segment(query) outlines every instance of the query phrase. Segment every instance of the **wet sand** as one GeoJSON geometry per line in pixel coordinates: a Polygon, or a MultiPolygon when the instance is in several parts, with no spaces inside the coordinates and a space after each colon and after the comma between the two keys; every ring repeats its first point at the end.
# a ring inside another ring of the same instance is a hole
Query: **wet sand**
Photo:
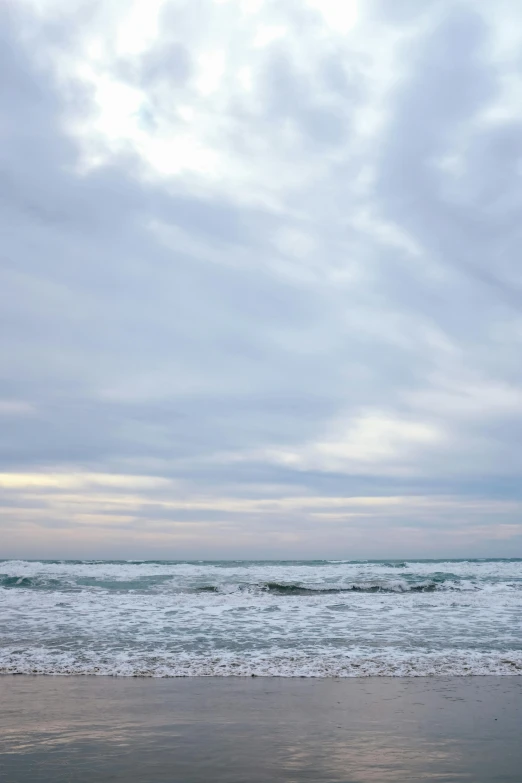
{"type": "Polygon", "coordinates": [[[522,777],[522,677],[306,679],[251,678],[122,679],[101,677],[0,676],[0,779],[6,783],[88,781],[196,783],[251,783],[321,781],[349,783],[431,781],[485,783],[521,783],[522,777]]]}

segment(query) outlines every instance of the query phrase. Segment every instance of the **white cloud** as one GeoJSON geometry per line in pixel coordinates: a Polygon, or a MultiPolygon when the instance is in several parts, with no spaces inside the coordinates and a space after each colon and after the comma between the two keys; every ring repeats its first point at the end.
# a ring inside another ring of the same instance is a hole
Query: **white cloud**
{"type": "Polygon", "coordinates": [[[344,35],[350,31],[356,24],[358,17],[358,4],[357,0],[307,0],[308,5],[319,12],[328,26],[333,32],[344,35]]]}
{"type": "Polygon", "coordinates": [[[444,435],[433,425],[417,421],[402,420],[378,411],[373,411],[361,415],[349,423],[340,420],[331,424],[328,432],[322,439],[304,444],[299,450],[288,450],[281,446],[268,451],[265,456],[278,464],[290,466],[302,470],[313,470],[356,473],[366,472],[370,467],[384,473],[400,474],[406,470],[410,475],[414,470],[414,453],[418,450],[424,451],[428,447],[439,444],[444,440],[444,435]]]}

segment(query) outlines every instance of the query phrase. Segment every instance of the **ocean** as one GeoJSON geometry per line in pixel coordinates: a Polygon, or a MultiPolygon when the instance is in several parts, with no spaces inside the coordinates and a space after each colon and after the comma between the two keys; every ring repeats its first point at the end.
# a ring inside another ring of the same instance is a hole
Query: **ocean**
{"type": "Polygon", "coordinates": [[[161,677],[202,675],[211,676],[269,676],[304,677],[502,675],[522,675],[522,559],[485,559],[481,560],[354,561],[346,560],[296,561],[46,561],[0,560],[0,673],[72,675],[84,674],[161,677]]]}

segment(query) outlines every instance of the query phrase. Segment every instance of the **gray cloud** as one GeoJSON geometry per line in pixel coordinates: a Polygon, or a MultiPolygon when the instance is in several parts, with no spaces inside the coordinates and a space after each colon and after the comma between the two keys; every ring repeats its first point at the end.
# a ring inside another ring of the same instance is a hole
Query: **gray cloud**
{"type": "MultiPolygon", "coordinates": [[[[201,52],[217,50],[191,9],[171,6],[162,17],[166,35],[138,55],[114,53],[106,72],[130,89],[143,90],[141,133],[159,134],[176,111],[192,101],[191,115],[206,116],[201,144],[211,144],[229,164],[229,177],[193,170],[163,177],[153,172],[139,141],[110,142],[92,130],[89,149],[103,153],[97,167],[82,167],[82,139],[70,129],[89,125],[99,109],[96,89],[77,74],[66,80],[53,64],[57,51],[70,58],[82,45],[77,10],[39,25],[32,10],[5,11],[0,44],[2,101],[0,191],[3,244],[1,263],[0,399],[9,403],[1,415],[0,467],[6,473],[96,473],[163,476],[181,483],[192,498],[210,492],[218,505],[204,518],[243,527],[253,540],[269,527],[274,537],[268,549],[305,552],[308,533],[328,556],[333,539],[349,544],[348,517],[338,526],[293,511],[239,514],[219,507],[218,498],[272,496],[452,498],[457,510],[463,499],[519,501],[520,460],[517,448],[522,389],[518,357],[522,335],[518,265],[520,133],[519,119],[487,120],[487,111],[501,97],[502,69],[488,58],[493,33],[486,9],[434,2],[419,15],[418,4],[374,5],[360,36],[378,28],[393,42],[396,31],[410,31],[393,45],[401,76],[387,86],[386,117],[373,135],[365,131],[364,116],[380,107],[375,72],[367,67],[370,55],[318,34],[317,16],[288,4],[286,23],[294,37],[234,54],[238,61],[227,74],[218,114],[209,111],[214,97],[196,96],[201,52]],[[233,78],[253,62],[249,89],[240,94],[233,78]],[[277,531],[298,537],[288,545],[277,531]]],[[[153,533],[155,519],[189,521],[198,517],[154,506],[144,497],[136,506],[131,528],[153,533]]],[[[205,3],[219,37],[232,10],[205,3]]],[[[471,547],[481,551],[496,535],[493,511],[480,522],[488,532],[471,547]]],[[[59,498],[43,526],[64,526],[59,498]]],[[[281,24],[281,8],[267,4],[266,26],[281,24]]],[[[11,515],[2,524],[17,547],[17,527],[11,515]]],[[[364,519],[363,547],[370,548],[372,516],[364,519]]],[[[169,126],[174,135],[189,121],[176,115],[169,126]]],[[[406,522],[431,531],[438,517],[430,511],[430,522],[406,522]]],[[[5,507],[24,509],[23,493],[5,507]]],[[[97,8],[82,23],[95,24],[97,8]]],[[[29,496],[27,508],[39,508],[29,496]]]]}

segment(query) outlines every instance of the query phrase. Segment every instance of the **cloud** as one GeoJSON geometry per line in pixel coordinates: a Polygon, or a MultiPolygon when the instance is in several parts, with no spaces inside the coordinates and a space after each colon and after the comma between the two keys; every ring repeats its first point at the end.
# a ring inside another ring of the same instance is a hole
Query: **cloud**
{"type": "Polygon", "coordinates": [[[2,494],[8,510],[1,523],[8,554],[21,554],[29,530],[34,554],[157,554],[282,555],[371,555],[376,536],[400,557],[400,541],[415,541],[416,554],[431,553],[434,529],[441,553],[510,554],[520,544],[518,431],[522,396],[519,243],[520,122],[516,108],[522,83],[517,41],[522,37],[522,19],[514,2],[503,1],[494,15],[487,3],[349,3],[337,19],[338,4],[231,0],[83,3],[25,1],[2,8],[0,190],[3,248],[0,269],[0,390],[2,494]],[[124,477],[129,503],[99,497],[100,489],[116,485],[124,477]],[[364,497],[364,515],[349,504],[364,497]],[[313,512],[303,510],[311,496],[318,502],[313,512]],[[17,476],[34,476],[14,491],[17,476]]]}

